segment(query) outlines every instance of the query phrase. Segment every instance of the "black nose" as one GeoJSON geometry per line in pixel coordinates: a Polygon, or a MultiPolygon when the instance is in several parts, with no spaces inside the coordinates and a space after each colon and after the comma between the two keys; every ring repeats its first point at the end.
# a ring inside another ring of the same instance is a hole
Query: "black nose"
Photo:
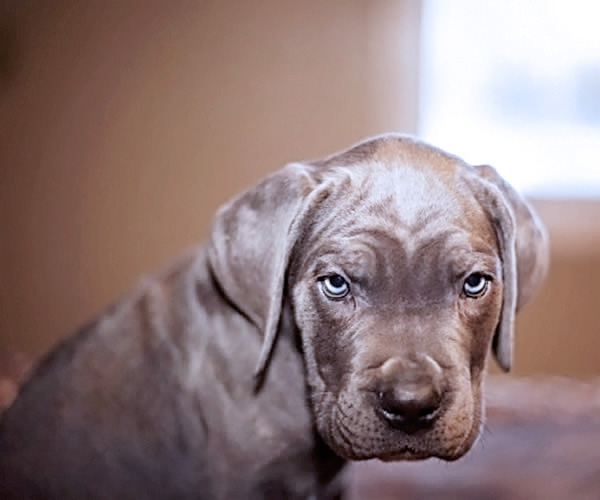
{"type": "Polygon", "coordinates": [[[431,426],[440,412],[441,395],[432,383],[415,384],[399,385],[377,393],[378,412],[393,428],[400,429],[409,434],[431,426]]]}

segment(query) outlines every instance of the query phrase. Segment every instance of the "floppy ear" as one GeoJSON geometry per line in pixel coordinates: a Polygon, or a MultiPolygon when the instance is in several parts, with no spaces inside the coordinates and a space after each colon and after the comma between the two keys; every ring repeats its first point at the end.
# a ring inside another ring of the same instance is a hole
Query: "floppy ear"
{"type": "Polygon", "coordinates": [[[492,348],[499,365],[505,371],[509,371],[512,365],[514,336],[514,315],[537,291],[547,271],[549,259],[548,240],[546,231],[533,209],[520,194],[501,177],[492,166],[483,165],[474,168],[479,178],[475,183],[474,193],[492,220],[497,233],[503,265],[504,296],[501,318],[493,339],[492,348]]]}
{"type": "Polygon", "coordinates": [[[302,164],[291,164],[268,177],[256,186],[221,207],[215,217],[209,240],[208,251],[209,263],[215,278],[227,298],[256,326],[263,336],[263,342],[255,373],[257,389],[265,373],[276,338],[281,314],[286,272],[291,250],[300,230],[299,222],[314,196],[314,184],[309,175],[310,167],[302,164]]]}

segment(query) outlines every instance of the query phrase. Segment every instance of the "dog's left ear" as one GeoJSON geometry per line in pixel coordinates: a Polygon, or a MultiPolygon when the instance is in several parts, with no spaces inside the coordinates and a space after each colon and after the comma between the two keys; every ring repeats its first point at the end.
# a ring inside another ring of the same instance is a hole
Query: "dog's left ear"
{"type": "Polygon", "coordinates": [[[307,212],[319,202],[320,192],[311,176],[311,166],[295,162],[274,173],[255,186],[223,206],[216,214],[209,239],[208,250],[209,263],[215,279],[228,300],[254,324],[262,336],[262,346],[254,375],[257,390],[261,385],[276,339],[281,315],[286,273],[292,249],[301,230],[301,221],[305,219],[307,212]]]}
{"type": "Polygon", "coordinates": [[[509,371],[512,365],[514,336],[514,315],[538,290],[547,272],[549,260],[549,248],[546,230],[533,209],[521,195],[497,173],[493,167],[486,165],[474,167],[478,178],[475,185],[474,193],[490,217],[496,229],[503,261],[504,298],[501,318],[493,339],[492,348],[499,365],[505,371],[509,371]]]}

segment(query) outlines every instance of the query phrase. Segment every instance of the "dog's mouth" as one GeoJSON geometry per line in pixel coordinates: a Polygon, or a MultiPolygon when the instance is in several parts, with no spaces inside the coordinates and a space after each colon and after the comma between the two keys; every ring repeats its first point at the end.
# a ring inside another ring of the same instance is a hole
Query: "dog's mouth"
{"type": "MultiPolygon", "coordinates": [[[[338,425],[329,427],[330,431],[337,428],[336,432],[327,441],[339,455],[352,460],[359,460],[376,458],[385,462],[404,461],[420,461],[432,458],[448,461],[453,461],[461,457],[470,449],[473,432],[445,435],[443,429],[432,427],[421,429],[411,433],[407,433],[400,429],[395,429],[381,419],[373,416],[366,423],[373,426],[371,432],[362,434],[358,431],[348,434],[350,426],[343,422],[338,422],[338,425]]],[[[438,422],[438,426],[444,427],[444,422],[438,422]]]]}
{"type": "Polygon", "coordinates": [[[385,462],[404,461],[413,461],[424,460],[435,456],[428,452],[411,447],[407,446],[399,450],[395,450],[395,451],[378,456],[379,459],[385,462]]]}
{"type": "Polygon", "coordinates": [[[328,445],[339,455],[350,460],[380,459],[385,462],[400,461],[420,461],[433,458],[451,462],[464,455],[471,447],[479,431],[480,421],[479,398],[470,399],[468,388],[462,391],[468,394],[461,398],[456,396],[456,392],[447,391],[434,406],[412,404],[401,399],[390,401],[372,389],[359,391],[347,390],[341,392],[333,402],[324,398],[316,401],[317,429],[328,445]]]}
{"type": "Polygon", "coordinates": [[[420,461],[432,458],[434,458],[446,461],[454,461],[463,456],[466,451],[454,453],[445,453],[429,451],[410,447],[404,447],[404,448],[390,452],[377,455],[376,458],[377,458],[385,462],[406,461],[420,461]]]}
{"type": "Polygon", "coordinates": [[[464,455],[470,448],[470,441],[463,436],[449,440],[440,438],[439,434],[431,430],[422,430],[417,433],[410,435],[389,428],[385,430],[364,435],[346,435],[342,430],[347,431],[348,427],[341,426],[333,436],[329,435],[326,441],[338,455],[350,460],[362,460],[375,458],[385,462],[406,461],[420,461],[432,458],[448,461],[453,461],[464,455]]]}

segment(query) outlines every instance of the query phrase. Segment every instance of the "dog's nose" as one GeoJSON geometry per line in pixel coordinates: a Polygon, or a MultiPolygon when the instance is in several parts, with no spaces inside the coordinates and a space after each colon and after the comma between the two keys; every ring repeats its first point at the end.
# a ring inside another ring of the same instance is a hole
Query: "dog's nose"
{"type": "Polygon", "coordinates": [[[441,381],[441,369],[438,363],[429,356],[425,356],[417,360],[409,360],[403,357],[391,358],[382,364],[378,372],[378,380],[375,407],[380,416],[392,427],[408,433],[412,433],[431,426],[439,415],[442,400],[441,381]]]}
{"type": "Polygon", "coordinates": [[[377,393],[378,399],[378,411],[391,427],[410,433],[431,426],[435,420],[440,410],[441,395],[432,383],[422,383],[414,384],[401,384],[377,393]]]}

